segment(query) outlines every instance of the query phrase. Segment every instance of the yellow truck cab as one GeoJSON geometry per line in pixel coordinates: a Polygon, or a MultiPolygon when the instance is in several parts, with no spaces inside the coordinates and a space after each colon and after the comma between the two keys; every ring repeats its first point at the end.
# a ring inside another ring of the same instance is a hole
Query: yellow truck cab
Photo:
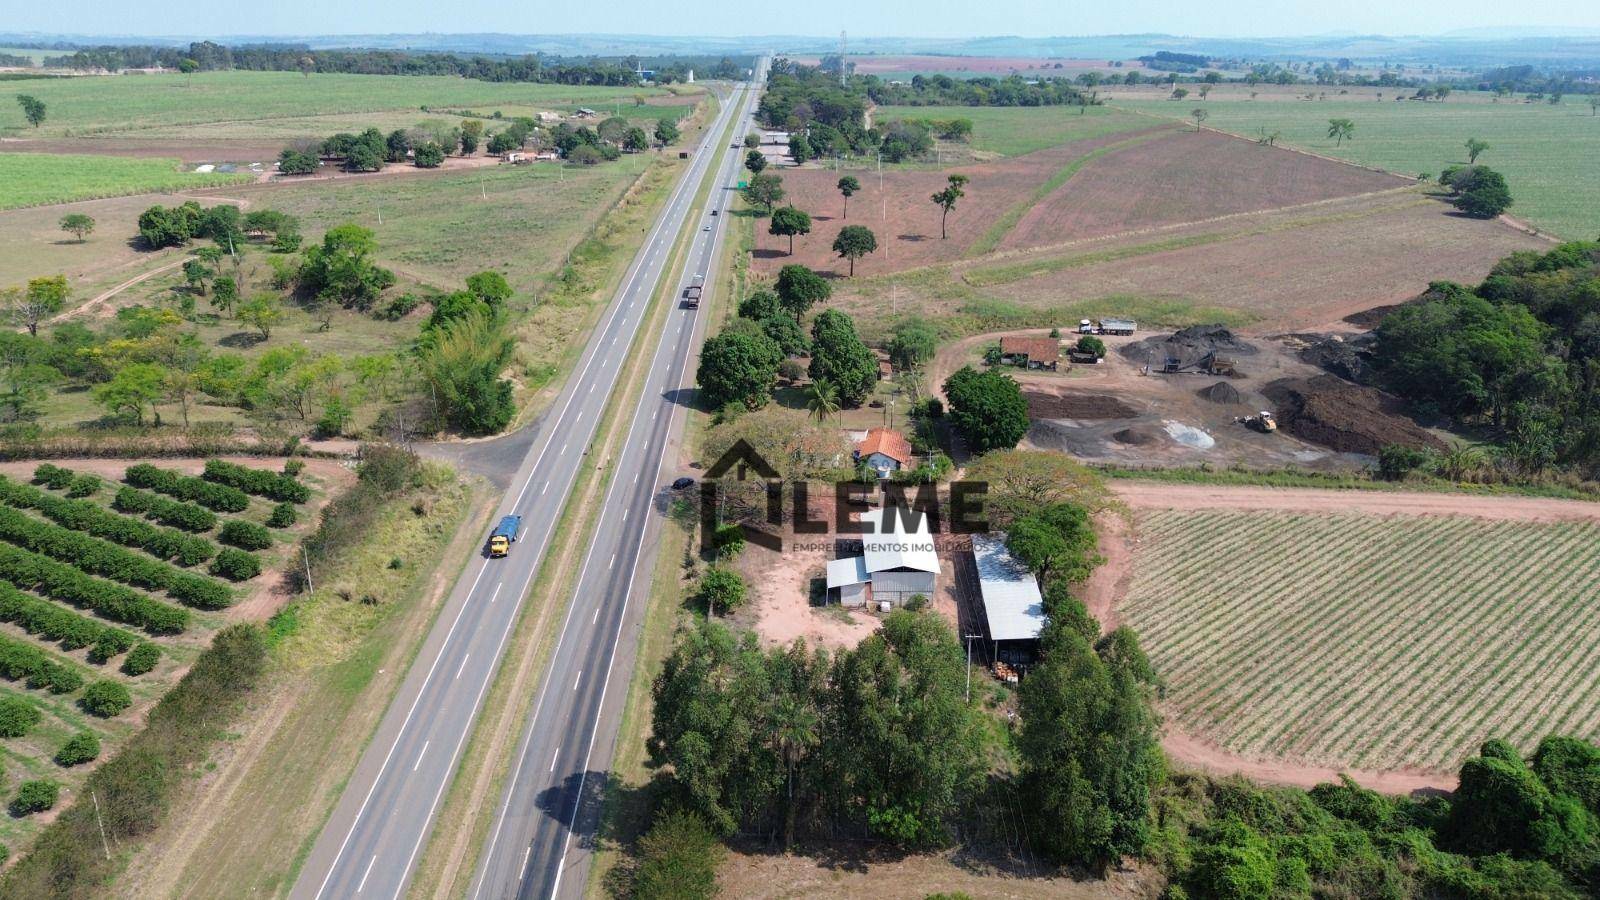
{"type": "Polygon", "coordinates": [[[510,515],[502,518],[500,522],[492,532],[488,542],[489,555],[494,558],[505,557],[509,552],[510,547],[519,537],[521,525],[521,516],[510,515]]]}

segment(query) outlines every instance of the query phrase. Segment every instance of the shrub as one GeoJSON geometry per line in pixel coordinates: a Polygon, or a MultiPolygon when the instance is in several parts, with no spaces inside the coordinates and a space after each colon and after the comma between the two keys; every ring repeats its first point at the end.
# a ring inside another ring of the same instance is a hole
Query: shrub
{"type": "Polygon", "coordinates": [[[283,465],[283,474],[292,478],[297,476],[305,469],[305,464],[303,460],[295,458],[287,458],[283,465]]]}
{"type": "Polygon", "coordinates": [[[67,488],[67,496],[73,498],[82,498],[92,496],[100,491],[102,487],[102,482],[98,477],[91,474],[81,474],[73,477],[67,488]]]}
{"type": "Polygon", "coordinates": [[[283,502],[304,503],[309,499],[310,489],[288,474],[280,474],[233,464],[214,459],[206,461],[203,478],[208,481],[233,487],[248,493],[283,502]]]}
{"type": "Polygon", "coordinates": [[[634,879],[633,896],[677,900],[695,900],[715,897],[717,893],[716,872],[724,851],[703,819],[692,812],[676,812],[660,817],[639,840],[640,863],[634,879]]]}
{"type": "Polygon", "coordinates": [[[1107,352],[1104,342],[1098,337],[1091,335],[1082,335],[1076,343],[1076,348],[1079,352],[1092,353],[1098,358],[1104,358],[1107,352]]]}
{"type": "Polygon", "coordinates": [[[218,537],[224,543],[247,550],[260,550],[271,546],[272,542],[271,534],[265,527],[242,520],[235,519],[225,522],[218,537]]]}
{"type": "Polygon", "coordinates": [[[23,592],[8,584],[0,581],[0,620],[16,624],[29,633],[60,643],[63,648],[69,650],[92,646],[91,660],[99,663],[133,646],[135,639],[131,634],[100,623],[50,602],[23,592]]]}
{"type": "Polygon", "coordinates": [[[708,609],[721,611],[725,613],[735,611],[745,603],[747,592],[747,584],[738,572],[719,566],[713,566],[700,578],[696,594],[700,600],[708,609]]]}
{"type": "Polygon", "coordinates": [[[230,547],[222,549],[210,567],[211,574],[220,576],[234,582],[244,581],[255,577],[261,573],[260,561],[251,553],[230,547]]]}
{"type": "Polygon", "coordinates": [[[74,567],[10,545],[0,544],[0,577],[18,587],[34,589],[52,598],[90,609],[111,620],[141,627],[153,633],[181,633],[188,625],[188,613],[184,610],[170,606],[124,586],[86,575],[74,567]]]}
{"type": "Polygon", "coordinates": [[[145,674],[153,669],[159,661],[161,654],[160,648],[156,644],[146,641],[139,644],[125,657],[122,667],[124,673],[134,676],[145,674]]]}
{"type": "Polygon", "coordinates": [[[286,502],[275,505],[267,521],[268,526],[278,528],[284,528],[292,526],[297,523],[297,512],[293,504],[286,502]]]}
{"type": "Polygon", "coordinates": [[[91,732],[84,731],[77,734],[64,743],[54,756],[55,763],[64,767],[70,767],[89,762],[97,758],[101,749],[98,737],[91,732]]]}
{"type": "MultiPolygon", "coordinates": [[[[94,502],[62,499],[33,487],[15,482],[0,476],[0,502],[19,508],[32,508],[62,527],[84,532],[122,545],[141,549],[161,559],[174,561],[181,566],[191,566],[210,559],[216,552],[216,547],[208,540],[152,525],[134,518],[110,512],[94,502]]],[[[155,497],[132,488],[122,490],[155,497]]],[[[212,513],[193,507],[199,512],[214,519],[212,513]]]]}
{"type": "Polygon", "coordinates": [[[169,526],[196,533],[208,531],[216,526],[217,517],[214,513],[195,504],[169,500],[152,493],[131,487],[122,487],[113,499],[113,508],[120,512],[141,514],[169,526]]]}
{"type": "Polygon", "coordinates": [[[2,697],[0,701],[0,737],[17,738],[25,735],[42,720],[42,713],[30,703],[18,697],[2,697]]]}
{"type": "Polygon", "coordinates": [[[128,484],[196,503],[214,511],[233,513],[244,511],[249,506],[249,497],[243,490],[224,484],[214,483],[198,477],[187,476],[148,464],[136,464],[125,470],[124,479],[128,484]]]}
{"type": "Polygon", "coordinates": [[[82,686],[83,678],[72,668],[50,659],[45,653],[27,642],[0,636],[0,676],[15,681],[25,681],[28,686],[35,689],[47,689],[56,694],[70,693],[82,686]]]}
{"type": "Polygon", "coordinates": [[[70,486],[75,475],[71,470],[63,468],[44,462],[35,468],[33,478],[34,484],[42,484],[52,489],[59,490],[65,490],[70,486]]]}
{"type": "Polygon", "coordinates": [[[104,718],[109,718],[121,713],[131,705],[132,699],[127,688],[118,682],[107,680],[103,680],[92,683],[84,690],[80,703],[86,712],[104,718]]]}
{"type": "Polygon", "coordinates": [[[11,814],[18,817],[48,810],[54,807],[58,798],[59,786],[54,782],[46,780],[30,780],[22,783],[10,805],[11,814]]]}

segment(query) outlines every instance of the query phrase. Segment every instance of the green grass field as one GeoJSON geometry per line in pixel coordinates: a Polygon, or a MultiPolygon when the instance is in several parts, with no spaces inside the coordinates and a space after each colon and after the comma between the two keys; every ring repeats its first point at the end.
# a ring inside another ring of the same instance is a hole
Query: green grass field
{"type": "Polygon", "coordinates": [[[1068,142],[1150,127],[1149,119],[1108,107],[1037,107],[887,106],[876,109],[874,121],[879,122],[900,119],[970,119],[974,126],[970,145],[975,150],[1009,156],[1021,155],[1068,142]]]}
{"type": "Polygon", "coordinates": [[[209,173],[201,174],[182,172],[176,159],[129,158],[89,155],[0,153],[0,209],[4,209],[149,192],[205,188],[251,180],[249,175],[209,173]]]}
{"type": "Polygon", "coordinates": [[[422,106],[469,107],[491,111],[497,106],[528,106],[547,109],[585,105],[600,108],[619,100],[630,105],[636,95],[663,94],[657,89],[486,82],[445,76],[384,76],[230,71],[181,75],[177,74],[88,77],[29,82],[27,91],[48,105],[48,118],[40,129],[29,128],[15,102],[0,103],[0,135],[54,137],[128,132],[161,138],[163,129],[172,126],[412,109],[420,116],[422,106]]]}
{"type": "MultiPolygon", "coordinates": [[[[1509,102],[1489,103],[1471,97],[1453,97],[1446,102],[1242,100],[1206,103],[1206,125],[1249,137],[1279,131],[1284,144],[1408,175],[1438,172],[1447,165],[1465,162],[1464,142],[1473,136],[1491,144],[1478,161],[1504,173],[1516,200],[1509,213],[1566,239],[1591,239],[1600,234],[1600,120],[1580,97],[1569,97],[1561,104],[1509,102]],[[1339,144],[1325,135],[1329,118],[1349,118],[1356,124],[1354,139],[1339,144]]],[[[1162,100],[1116,100],[1117,107],[1170,118],[1187,118],[1199,104],[1192,96],[1181,103],[1162,100]]]]}

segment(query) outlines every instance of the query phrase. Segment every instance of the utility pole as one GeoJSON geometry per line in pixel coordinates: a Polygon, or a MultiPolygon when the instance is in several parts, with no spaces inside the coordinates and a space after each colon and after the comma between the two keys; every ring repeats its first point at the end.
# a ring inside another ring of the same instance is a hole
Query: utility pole
{"type": "Polygon", "coordinates": [[[965,695],[965,703],[970,704],[971,667],[972,647],[972,640],[982,637],[981,635],[971,634],[964,635],[967,642],[967,665],[965,695]]]}

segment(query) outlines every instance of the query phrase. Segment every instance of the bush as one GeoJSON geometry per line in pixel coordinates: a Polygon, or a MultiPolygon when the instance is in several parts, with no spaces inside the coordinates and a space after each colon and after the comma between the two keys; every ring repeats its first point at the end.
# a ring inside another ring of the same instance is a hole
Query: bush
{"type": "Polygon", "coordinates": [[[34,469],[33,480],[34,484],[42,484],[52,489],[59,490],[65,490],[70,486],[75,476],[71,470],[63,468],[47,463],[42,463],[34,469]]]}
{"type": "Polygon", "coordinates": [[[146,641],[139,644],[130,651],[124,660],[122,667],[123,672],[132,676],[142,675],[152,670],[159,661],[161,654],[160,648],[154,643],[146,641]]]}
{"type": "Polygon", "coordinates": [[[253,554],[231,547],[222,549],[210,567],[211,574],[220,576],[234,582],[244,581],[255,577],[261,573],[260,561],[253,554]]]}
{"type": "Polygon", "coordinates": [[[2,697],[0,701],[0,737],[9,738],[17,738],[25,735],[42,720],[42,713],[30,703],[18,697],[2,697]]]}
{"type": "Polygon", "coordinates": [[[204,532],[216,527],[217,517],[213,512],[191,503],[169,500],[152,493],[131,487],[122,487],[113,499],[113,508],[120,512],[141,514],[167,525],[190,532],[204,532]]]}
{"type": "Polygon", "coordinates": [[[196,503],[214,511],[232,513],[241,512],[248,508],[250,498],[243,490],[224,484],[214,483],[198,477],[187,476],[148,464],[136,464],[125,470],[124,479],[128,484],[196,503]]]}
{"type": "Polygon", "coordinates": [[[153,633],[181,633],[188,625],[187,611],[160,602],[124,586],[86,575],[74,567],[10,545],[0,544],[0,578],[18,587],[34,589],[48,597],[90,609],[111,620],[141,627],[153,633]]]}
{"type": "Polygon", "coordinates": [[[276,528],[284,528],[292,526],[297,523],[297,512],[293,504],[285,502],[275,505],[267,521],[267,525],[276,528]]]}
{"type": "Polygon", "coordinates": [[[76,670],[53,660],[32,644],[0,635],[0,676],[15,681],[24,681],[32,689],[47,689],[56,694],[70,693],[82,686],[83,678],[76,670]]]}
{"type": "Polygon", "coordinates": [[[84,731],[72,736],[54,755],[55,762],[64,767],[71,767],[92,761],[98,757],[101,748],[98,737],[91,732],[84,731]]]}
{"type": "Polygon", "coordinates": [[[283,467],[283,475],[291,477],[296,477],[305,469],[305,461],[292,457],[285,460],[283,467]]]}
{"type": "Polygon", "coordinates": [[[98,477],[91,474],[81,474],[73,477],[67,488],[67,496],[71,498],[82,498],[92,496],[99,492],[102,487],[102,482],[98,477]]]}
{"type": "Polygon", "coordinates": [[[133,646],[135,639],[130,633],[100,623],[50,602],[23,592],[8,584],[0,581],[0,621],[12,622],[30,633],[61,644],[67,651],[92,646],[96,650],[89,655],[92,661],[101,662],[133,646]]]}
{"type": "Polygon", "coordinates": [[[747,584],[738,572],[719,566],[711,566],[699,580],[696,593],[701,603],[709,609],[728,613],[742,607],[747,597],[747,584]]]}
{"type": "Polygon", "coordinates": [[[22,783],[10,805],[11,815],[19,817],[48,810],[54,807],[58,799],[59,787],[55,782],[44,780],[30,780],[22,783]]]}
{"type": "Polygon", "coordinates": [[[717,893],[716,875],[724,850],[702,818],[692,812],[674,812],[660,817],[639,840],[639,866],[634,876],[633,895],[642,898],[667,898],[671,900],[698,900],[715,897],[717,893]]]}
{"type": "Polygon", "coordinates": [[[237,465],[220,460],[213,459],[206,462],[203,476],[203,480],[233,487],[245,492],[281,502],[304,503],[309,499],[310,490],[292,476],[237,465]]]}
{"type": "Polygon", "coordinates": [[[1106,346],[1100,338],[1090,335],[1085,335],[1080,337],[1076,343],[1076,349],[1081,352],[1092,353],[1098,358],[1104,358],[1106,354],[1106,346]]]}
{"type": "Polygon", "coordinates": [[[225,522],[218,537],[224,543],[247,550],[260,550],[271,546],[272,540],[270,532],[264,527],[251,522],[235,519],[225,522]]]}
{"type": "Polygon", "coordinates": [[[133,701],[127,688],[117,681],[101,680],[91,684],[84,690],[80,703],[84,710],[93,715],[105,718],[114,717],[128,708],[133,701]]]}
{"type": "MultiPolygon", "coordinates": [[[[14,507],[35,509],[57,524],[75,531],[81,531],[122,545],[141,549],[161,559],[174,561],[181,566],[191,566],[210,559],[216,552],[216,547],[208,540],[150,524],[110,512],[94,502],[62,499],[33,487],[15,482],[0,476],[0,502],[14,507]]],[[[199,510],[207,516],[212,514],[199,510]]]]}

